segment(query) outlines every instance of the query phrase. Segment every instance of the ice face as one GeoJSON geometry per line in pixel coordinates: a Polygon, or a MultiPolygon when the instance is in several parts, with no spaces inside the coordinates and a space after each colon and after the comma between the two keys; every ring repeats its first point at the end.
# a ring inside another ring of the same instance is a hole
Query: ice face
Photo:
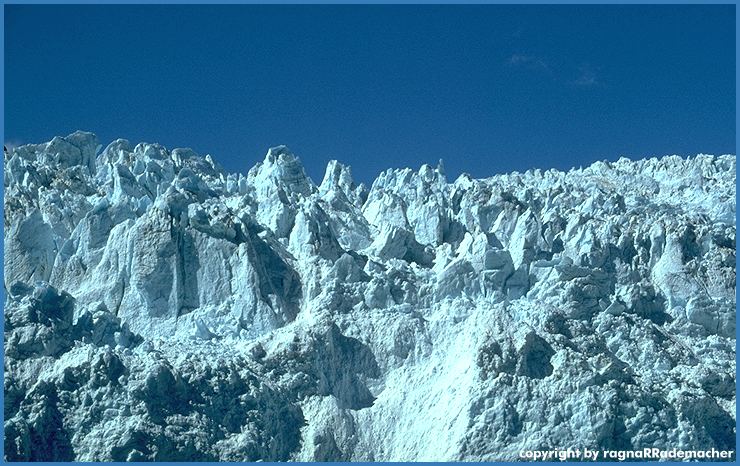
{"type": "Polygon", "coordinates": [[[476,179],[466,174],[449,183],[441,166],[385,171],[368,188],[353,181],[350,168],[332,160],[319,187],[307,176],[300,160],[284,146],[275,147],[246,175],[226,173],[210,156],[202,157],[190,150],[117,140],[102,150],[94,134],[79,132],[42,144],[17,147],[5,157],[5,460],[146,460],[311,461],[516,460],[521,450],[562,448],[643,449],[735,449],[735,155],[606,162],[567,172],[537,170],[476,179]]]}

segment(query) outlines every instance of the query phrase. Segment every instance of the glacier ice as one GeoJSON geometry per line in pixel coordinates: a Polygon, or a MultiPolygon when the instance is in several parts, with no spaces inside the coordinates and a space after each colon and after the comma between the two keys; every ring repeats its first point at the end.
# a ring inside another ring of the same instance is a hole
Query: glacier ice
{"type": "Polygon", "coordinates": [[[350,168],[332,160],[319,186],[308,177],[299,159],[283,146],[273,148],[247,175],[227,173],[209,156],[202,157],[190,150],[117,140],[102,150],[94,134],[79,132],[46,143],[16,147],[4,159],[5,213],[5,460],[145,460],[312,461],[517,460],[521,450],[563,448],[735,449],[735,155],[600,162],[569,172],[535,170],[477,179],[464,175],[449,183],[441,166],[385,171],[368,187],[354,182],[350,168]]]}

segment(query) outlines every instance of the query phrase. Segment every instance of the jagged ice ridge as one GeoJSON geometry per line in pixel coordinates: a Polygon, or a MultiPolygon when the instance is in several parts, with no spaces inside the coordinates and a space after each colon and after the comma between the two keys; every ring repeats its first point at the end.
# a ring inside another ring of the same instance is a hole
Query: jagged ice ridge
{"type": "Polygon", "coordinates": [[[735,155],[601,162],[570,172],[536,170],[477,179],[464,174],[449,184],[441,167],[384,171],[369,188],[354,183],[349,168],[332,160],[320,185],[309,180],[299,160],[284,146],[274,148],[246,175],[226,173],[210,156],[201,157],[190,150],[117,140],[102,150],[94,134],[79,132],[44,143],[17,147],[4,159],[5,213],[5,460],[118,460],[517,460],[520,450],[553,448],[666,449],[735,449],[735,155]]]}

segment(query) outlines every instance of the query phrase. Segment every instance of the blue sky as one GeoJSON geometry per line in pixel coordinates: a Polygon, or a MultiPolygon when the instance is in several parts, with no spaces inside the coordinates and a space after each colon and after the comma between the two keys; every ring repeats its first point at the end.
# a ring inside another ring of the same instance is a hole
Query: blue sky
{"type": "Polygon", "coordinates": [[[735,6],[514,6],[492,5],[442,6],[269,6],[5,5],[5,141],[39,142],[80,129],[96,132],[104,145],[116,138],[162,143],[170,148],[188,146],[203,154],[210,153],[230,171],[248,171],[272,145],[287,144],[303,161],[310,175],[319,182],[327,161],[334,158],[351,165],[356,178],[369,182],[384,168],[434,164],[443,157],[450,181],[465,171],[476,177],[536,167],[565,169],[623,155],[637,158],[661,154],[735,153],[735,6]]]}

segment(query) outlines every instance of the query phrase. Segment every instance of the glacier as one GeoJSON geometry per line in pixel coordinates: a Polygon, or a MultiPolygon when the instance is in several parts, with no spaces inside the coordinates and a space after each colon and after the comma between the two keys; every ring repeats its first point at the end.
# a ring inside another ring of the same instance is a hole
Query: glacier
{"type": "Polygon", "coordinates": [[[475,179],[465,174],[448,183],[443,166],[385,170],[369,187],[354,181],[349,167],[332,160],[320,185],[315,184],[287,146],[274,147],[246,175],[227,172],[209,155],[118,139],[103,149],[95,135],[82,131],[44,143],[17,146],[4,157],[4,338],[4,455],[9,461],[515,461],[523,451],[559,448],[735,450],[736,160],[735,155],[622,159],[568,171],[534,170],[475,179]]]}

